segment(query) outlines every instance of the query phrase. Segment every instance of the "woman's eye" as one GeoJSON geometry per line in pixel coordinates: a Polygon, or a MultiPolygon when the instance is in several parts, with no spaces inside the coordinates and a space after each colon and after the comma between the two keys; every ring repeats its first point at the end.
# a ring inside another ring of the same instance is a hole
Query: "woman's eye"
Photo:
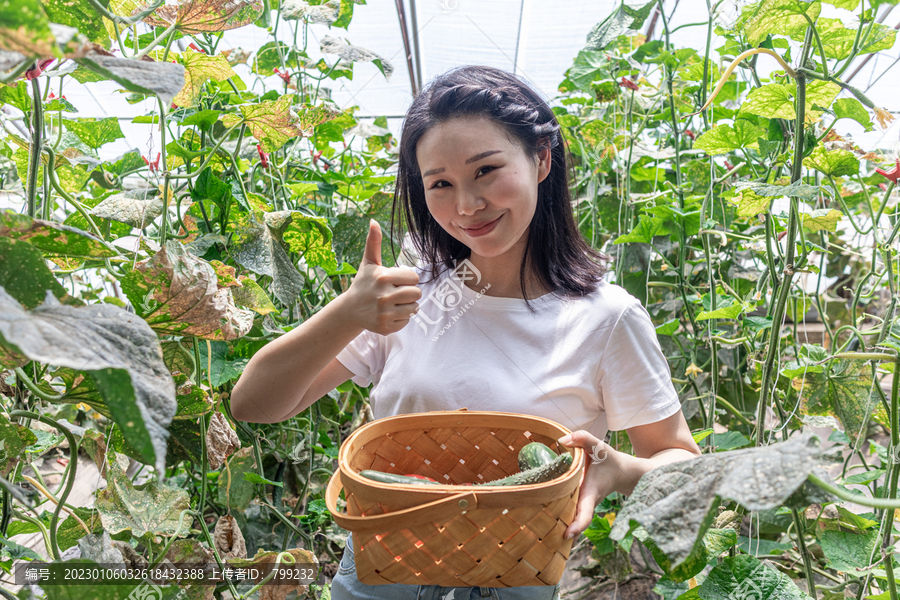
{"type": "MultiPolygon", "coordinates": [[[[439,180],[432,185],[432,189],[440,189],[444,186],[439,186],[439,184],[443,183],[447,183],[443,180],[439,180]]],[[[495,167],[491,166],[485,166],[480,169],[479,169],[478,173],[480,173],[485,169],[495,169],[495,167]]]]}

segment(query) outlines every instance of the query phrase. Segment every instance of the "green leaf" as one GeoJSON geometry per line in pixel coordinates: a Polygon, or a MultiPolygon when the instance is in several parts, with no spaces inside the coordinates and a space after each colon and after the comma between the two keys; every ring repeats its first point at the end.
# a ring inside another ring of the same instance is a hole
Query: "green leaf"
{"type": "Polygon", "coordinates": [[[154,479],[144,484],[135,486],[127,476],[120,461],[125,458],[112,453],[107,463],[107,487],[97,493],[95,506],[99,510],[104,528],[111,533],[130,531],[134,537],[140,538],[147,534],[171,536],[176,534],[181,525],[181,535],[187,535],[190,524],[190,518],[186,517],[179,523],[181,511],[190,509],[189,495],[186,490],[161,484],[154,479]]]}
{"type": "Polygon", "coordinates": [[[859,100],[852,98],[840,98],[834,102],[833,108],[836,119],[849,118],[854,120],[864,127],[867,132],[872,131],[874,126],[868,113],[859,100]]]}
{"type": "Polygon", "coordinates": [[[758,148],[757,139],[765,135],[765,130],[752,124],[746,120],[740,119],[734,122],[734,126],[728,125],[717,125],[699,137],[693,144],[693,148],[701,150],[711,155],[717,155],[744,148],[758,148]]]}
{"type": "Polygon", "coordinates": [[[173,98],[173,102],[180,107],[190,107],[195,105],[206,82],[212,80],[218,82],[223,82],[236,75],[225,56],[221,54],[210,56],[200,52],[196,52],[189,48],[178,56],[178,60],[185,68],[185,84],[179,93],[173,98]]]}
{"type": "Polygon", "coordinates": [[[742,217],[753,217],[757,215],[768,211],[771,198],[756,193],[751,189],[745,188],[737,190],[731,190],[732,194],[728,197],[730,202],[737,207],[737,216],[742,217]]]}
{"type": "Polygon", "coordinates": [[[14,85],[8,84],[6,85],[0,84],[0,103],[11,105],[26,113],[31,110],[32,104],[31,95],[28,84],[24,81],[19,81],[14,85]]]}
{"type": "Polygon", "coordinates": [[[853,575],[859,575],[858,569],[868,565],[869,558],[879,537],[877,531],[869,531],[865,533],[856,533],[840,530],[826,530],[818,533],[817,537],[827,561],[827,567],[835,570],[853,575]]]}
{"type": "Polygon", "coordinates": [[[709,439],[709,445],[714,446],[718,452],[731,450],[749,445],[751,441],[739,432],[735,431],[728,431],[723,433],[714,433],[709,439]]]}
{"type": "Polygon", "coordinates": [[[861,0],[823,0],[825,3],[830,4],[838,8],[842,8],[846,10],[853,11],[858,7],[861,0]]]}
{"type": "Polygon", "coordinates": [[[880,478],[886,471],[883,469],[872,469],[872,470],[860,472],[846,477],[843,481],[844,484],[860,484],[865,485],[880,478]]]}
{"type": "Polygon", "coordinates": [[[628,7],[621,3],[615,12],[594,27],[588,35],[584,49],[590,51],[603,50],[619,37],[629,30],[635,30],[640,28],[656,3],[652,1],[639,8],[628,7]]]}
{"type": "Polygon", "coordinates": [[[0,475],[6,475],[24,455],[24,449],[37,441],[37,439],[33,432],[24,426],[11,422],[0,414],[0,475]]]}
{"type": "Polygon", "coordinates": [[[658,547],[642,526],[634,530],[634,537],[638,539],[648,547],[657,563],[664,571],[669,579],[676,582],[683,582],[693,577],[702,571],[710,561],[714,559],[723,552],[736,545],[738,536],[734,529],[709,529],[704,535],[700,543],[686,560],[677,567],[673,569],[669,559],[658,547]]]}
{"type": "Polygon", "coordinates": [[[139,262],[121,281],[122,288],[136,310],[156,332],[169,335],[189,335],[203,339],[216,340],[230,340],[239,338],[247,334],[253,325],[253,312],[236,308],[229,287],[220,283],[215,270],[210,263],[189,253],[185,247],[176,241],[168,240],[163,248],[148,259],[139,262]]]}
{"type": "Polygon", "coordinates": [[[261,476],[254,472],[244,472],[243,475],[244,479],[252,483],[262,485],[272,485],[278,487],[283,487],[283,482],[278,482],[272,481],[261,476]]]}
{"type": "Polygon", "coordinates": [[[247,508],[254,496],[254,484],[244,476],[255,471],[255,461],[250,446],[239,450],[226,460],[217,480],[217,496],[220,503],[235,510],[243,510],[247,508]]]}
{"type": "Polygon", "coordinates": [[[705,429],[692,434],[694,441],[698,443],[700,442],[713,433],[713,429],[705,429]]]}
{"type": "MultiPolygon", "coordinates": [[[[387,267],[395,265],[389,242],[389,229],[384,225],[384,221],[376,215],[376,209],[370,208],[363,216],[347,213],[340,214],[333,229],[333,239],[336,255],[342,261],[342,271],[355,272],[353,265],[358,265],[361,261],[365,245],[365,241],[369,225],[369,218],[374,218],[382,224],[383,243],[381,249],[382,264],[387,267]]],[[[394,247],[399,248],[399,240],[394,240],[394,247]]]]}
{"type": "Polygon", "coordinates": [[[813,150],[812,154],[805,158],[803,162],[805,166],[813,168],[825,174],[833,177],[846,176],[852,176],[859,173],[859,159],[851,152],[846,150],[834,149],[827,152],[823,146],[818,146],[813,150]]]}
{"type": "Polygon", "coordinates": [[[732,304],[718,308],[714,311],[702,311],[697,315],[696,320],[723,319],[731,319],[736,318],[745,312],[753,310],[753,307],[748,306],[740,302],[736,302],[732,304]]]}
{"type": "Polygon", "coordinates": [[[814,105],[825,108],[829,108],[840,91],[840,87],[836,83],[817,80],[812,80],[807,83],[806,88],[806,93],[805,124],[811,124],[817,122],[821,117],[822,111],[813,109],[814,105]]]}
{"type": "Polygon", "coordinates": [[[605,78],[604,71],[608,62],[603,52],[597,51],[583,50],[579,51],[572,65],[567,72],[568,79],[576,86],[580,89],[590,89],[590,84],[596,80],[605,78]]]}
{"type": "Polygon", "coordinates": [[[195,126],[202,131],[209,131],[219,118],[221,111],[213,110],[203,110],[186,117],[177,123],[185,127],[191,126],[195,126]]]}
{"type": "MultiPolygon", "coordinates": [[[[104,25],[100,13],[92,6],[88,0],[43,0],[43,6],[51,22],[57,23],[73,27],[92,41],[96,42],[105,47],[109,46],[110,37],[104,25]]],[[[100,3],[105,5],[106,1],[100,3]]]]}
{"type": "Polygon", "coordinates": [[[811,596],[800,590],[790,577],[779,571],[768,567],[757,559],[745,554],[737,554],[733,557],[727,557],[712,569],[701,585],[689,591],[697,594],[691,597],[699,599],[746,600],[758,598],[786,600],[812,600],[811,596]]]}
{"type": "MultiPolygon", "coordinates": [[[[840,19],[819,18],[816,22],[816,28],[821,39],[826,56],[831,59],[843,60],[849,57],[857,34],[857,27],[847,28],[840,19]]],[[[879,23],[875,23],[865,42],[860,46],[858,54],[874,53],[890,49],[894,44],[896,36],[896,30],[888,26],[879,23]]],[[[803,41],[803,32],[797,31],[791,37],[798,41],[803,41]]]]}
{"type": "Polygon", "coordinates": [[[208,393],[203,389],[193,384],[189,378],[191,372],[178,372],[173,374],[177,391],[178,408],[173,420],[191,419],[192,420],[211,411],[214,404],[212,399],[208,393]]]}
{"type": "Polygon", "coordinates": [[[146,322],[127,311],[114,305],[105,303],[76,307],[63,305],[48,291],[43,304],[28,313],[7,291],[0,289],[0,343],[34,361],[81,370],[91,376],[117,426],[148,464],[155,464],[158,472],[162,472],[166,445],[166,429],[177,409],[174,382],[163,361],[158,337],[146,322]]]}
{"type": "MultiPolygon", "coordinates": [[[[252,65],[253,72],[265,76],[272,76],[276,67],[281,72],[285,67],[289,72],[301,68],[301,59],[305,66],[309,60],[304,52],[299,52],[286,43],[278,41],[269,41],[258,48],[253,58],[252,65]]],[[[282,14],[284,17],[284,5],[282,5],[282,14]]]]}
{"type": "Polygon", "coordinates": [[[0,237],[11,238],[26,242],[47,253],[71,256],[99,258],[117,256],[118,252],[104,241],[82,230],[55,222],[31,218],[27,215],[18,213],[10,208],[0,212],[0,237]]]}
{"type": "Polygon", "coordinates": [[[865,437],[866,433],[863,423],[868,420],[873,410],[879,402],[877,393],[873,388],[871,368],[868,362],[837,359],[829,362],[829,368],[823,373],[807,373],[804,379],[794,379],[793,386],[801,395],[803,414],[836,416],[844,427],[845,432],[855,445],[859,436],[865,437]]]}
{"type": "Polygon", "coordinates": [[[260,275],[267,275],[273,278],[272,289],[273,295],[286,305],[291,305],[301,293],[304,284],[302,277],[282,245],[279,231],[269,228],[264,211],[254,210],[249,213],[237,213],[229,224],[234,232],[229,250],[231,258],[241,265],[260,275]]]}
{"type": "Polygon", "coordinates": [[[796,117],[793,104],[788,87],[782,84],[772,83],[752,90],[741,107],[741,113],[748,113],[770,118],[776,118],[791,119],[796,117]]]}
{"type": "Polygon", "coordinates": [[[73,133],[90,148],[95,149],[99,148],[103,145],[125,137],[119,125],[118,119],[114,117],[107,118],[98,120],[94,118],[79,118],[75,120],[64,119],[63,122],[67,130],[73,133]]]}
{"type": "Polygon", "coordinates": [[[615,551],[615,542],[609,536],[612,526],[609,520],[604,516],[595,514],[592,518],[592,522],[584,532],[584,534],[592,543],[596,550],[596,554],[601,556],[615,551]]]}
{"type": "Polygon", "coordinates": [[[302,136],[302,132],[295,122],[290,110],[294,96],[290,93],[282,96],[276,101],[264,101],[254,105],[245,105],[239,106],[242,117],[232,114],[225,115],[221,120],[226,127],[232,127],[242,121],[247,124],[256,138],[260,140],[263,151],[272,152],[282,147],[289,138],[302,136]]]}
{"type": "Polygon", "coordinates": [[[7,50],[24,54],[27,58],[36,57],[62,57],[55,38],[49,27],[49,20],[39,0],[0,0],[0,50],[7,50]]]}
{"type": "Polygon", "coordinates": [[[232,288],[232,294],[235,304],[240,307],[249,309],[263,316],[273,312],[278,312],[265,290],[254,281],[246,276],[240,276],[242,287],[238,287],[232,288]]]}
{"type": "Polygon", "coordinates": [[[48,293],[67,303],[75,302],[49,269],[40,250],[26,241],[15,240],[8,237],[0,237],[0,284],[8,293],[26,308],[33,309],[42,303],[48,293]]]}
{"type": "Polygon", "coordinates": [[[671,319],[665,323],[656,327],[655,329],[658,335],[664,335],[671,336],[678,330],[679,326],[679,319],[671,319]]]}
{"type": "Polygon", "coordinates": [[[664,465],[644,474],[618,514],[609,537],[622,540],[635,524],[643,526],[675,569],[688,558],[712,523],[718,512],[719,499],[732,500],[750,510],[764,510],[778,507],[805,482],[815,466],[820,455],[820,441],[810,432],[805,432],[786,441],[755,448],[707,454],[685,461],[664,465]],[[778,473],[778,477],[746,477],[751,472],[778,473]]]}
{"type": "Polygon", "coordinates": [[[283,230],[283,238],[292,252],[301,253],[309,266],[321,266],[329,276],[339,271],[332,242],[332,232],[328,226],[327,220],[323,217],[313,217],[297,211],[283,211],[283,213],[266,213],[266,220],[270,227],[274,227],[283,230]],[[285,229],[274,224],[279,220],[285,218],[290,220],[285,229]]]}
{"type": "MultiPolygon", "coordinates": [[[[243,357],[232,357],[228,344],[216,341],[211,343],[212,351],[211,366],[212,370],[209,374],[213,386],[217,387],[238,378],[249,361],[249,358],[243,357]]],[[[201,370],[206,371],[208,363],[206,343],[200,345],[200,354],[201,370]]]]}
{"type": "Polygon", "coordinates": [[[794,544],[773,542],[754,536],[752,540],[743,536],[739,536],[738,548],[747,554],[756,557],[764,557],[769,554],[782,554],[784,550],[788,550],[792,548],[794,544]]]}
{"type": "Polygon", "coordinates": [[[837,224],[843,216],[842,211],[835,209],[817,209],[808,213],[800,212],[801,225],[807,230],[812,233],[822,230],[832,231],[836,231],[837,224]]]}
{"type": "Polygon", "coordinates": [[[755,16],[744,25],[744,33],[750,46],[758,46],[769,34],[780,35],[792,35],[801,30],[805,32],[809,21],[816,22],[821,9],[820,2],[810,2],[803,0],[764,0],[758,5],[755,16]]]}
{"type": "Polygon", "coordinates": [[[670,233],[663,219],[658,217],[653,217],[649,215],[641,215],[638,224],[628,233],[617,237],[613,243],[617,244],[633,242],[642,243],[650,243],[655,236],[670,233]]]}

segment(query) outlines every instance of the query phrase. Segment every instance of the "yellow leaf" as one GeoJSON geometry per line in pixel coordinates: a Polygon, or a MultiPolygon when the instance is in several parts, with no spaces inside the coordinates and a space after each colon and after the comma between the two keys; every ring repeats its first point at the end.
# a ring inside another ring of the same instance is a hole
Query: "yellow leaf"
{"type": "Polygon", "coordinates": [[[188,49],[178,57],[179,61],[185,68],[185,84],[181,91],[174,97],[173,102],[180,107],[190,107],[194,105],[199,97],[203,84],[210,80],[220,82],[225,81],[236,74],[224,55],[209,56],[201,52],[196,52],[192,49],[188,49]]]}

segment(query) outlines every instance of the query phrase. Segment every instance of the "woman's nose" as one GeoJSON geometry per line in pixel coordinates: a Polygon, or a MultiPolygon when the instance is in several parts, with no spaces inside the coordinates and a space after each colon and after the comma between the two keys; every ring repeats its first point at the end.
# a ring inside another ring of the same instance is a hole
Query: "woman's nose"
{"type": "Polygon", "coordinates": [[[460,215],[470,215],[484,207],[486,203],[477,193],[466,190],[461,190],[458,195],[456,205],[457,203],[457,210],[460,215]]]}

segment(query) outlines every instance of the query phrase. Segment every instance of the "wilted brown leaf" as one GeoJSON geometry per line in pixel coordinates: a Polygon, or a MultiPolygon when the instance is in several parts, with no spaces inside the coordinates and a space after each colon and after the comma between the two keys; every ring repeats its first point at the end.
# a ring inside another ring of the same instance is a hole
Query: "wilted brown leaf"
{"type": "Polygon", "coordinates": [[[213,470],[219,469],[226,459],[241,447],[239,439],[235,432],[228,423],[226,418],[219,412],[214,412],[211,418],[206,436],[209,468],[213,470]]]}
{"type": "Polygon", "coordinates": [[[183,245],[170,239],[164,248],[146,260],[137,263],[136,268],[122,279],[122,288],[134,306],[155,331],[175,335],[189,335],[212,340],[229,340],[241,337],[249,331],[253,323],[253,311],[240,309],[235,305],[229,288],[219,286],[216,274],[211,264],[189,253],[183,245]]]}
{"type": "MultiPolygon", "coordinates": [[[[297,590],[299,597],[307,592],[307,586],[299,583],[301,575],[300,571],[304,569],[314,569],[318,575],[319,567],[319,562],[314,554],[306,550],[298,548],[288,551],[294,559],[294,564],[280,563],[279,568],[283,574],[286,571],[298,571],[292,580],[289,573],[287,577],[282,575],[280,583],[269,582],[261,587],[260,600],[285,600],[289,592],[297,590]]],[[[256,568],[258,577],[255,581],[260,582],[272,571],[279,553],[274,551],[264,551],[260,549],[252,559],[232,559],[227,562],[232,566],[238,568],[256,568]]]]}
{"type": "Polygon", "coordinates": [[[216,547],[219,552],[221,557],[225,559],[243,559],[247,558],[247,552],[244,538],[234,517],[230,515],[224,515],[218,519],[214,531],[214,539],[216,547]]]}

